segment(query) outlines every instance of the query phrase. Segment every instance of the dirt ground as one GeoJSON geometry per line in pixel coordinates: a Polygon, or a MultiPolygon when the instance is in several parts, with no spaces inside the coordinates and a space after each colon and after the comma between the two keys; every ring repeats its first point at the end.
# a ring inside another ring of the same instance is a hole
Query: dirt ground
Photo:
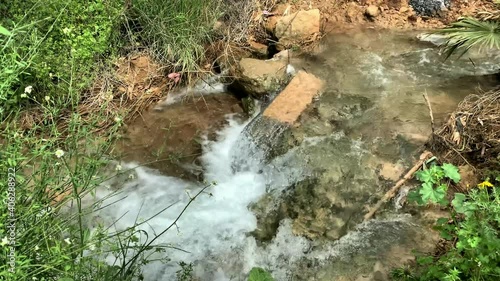
{"type": "MultiPolygon", "coordinates": [[[[442,15],[434,18],[424,17],[417,16],[408,3],[408,0],[362,0],[356,1],[334,0],[311,0],[307,1],[301,1],[297,4],[292,4],[292,10],[318,8],[321,12],[324,31],[348,29],[357,25],[366,25],[380,28],[403,29],[426,29],[442,27],[456,20],[460,17],[473,15],[478,12],[492,9],[493,5],[493,1],[489,0],[458,0],[452,1],[450,10],[442,15]],[[365,15],[366,10],[369,5],[374,5],[379,7],[380,14],[377,17],[371,18],[365,15]]],[[[287,1],[290,2],[299,2],[297,1],[287,1]]]]}

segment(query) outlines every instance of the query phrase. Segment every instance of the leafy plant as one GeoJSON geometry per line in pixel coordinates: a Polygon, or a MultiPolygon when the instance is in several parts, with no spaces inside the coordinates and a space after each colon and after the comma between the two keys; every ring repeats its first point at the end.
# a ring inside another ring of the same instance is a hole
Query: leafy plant
{"type": "Polygon", "coordinates": [[[79,95],[73,95],[87,86],[92,80],[97,58],[101,56],[114,53],[117,48],[117,25],[119,21],[123,4],[118,0],[107,1],[103,0],[80,1],[76,0],[55,0],[48,3],[37,0],[27,0],[25,1],[10,1],[9,5],[0,7],[0,11],[5,10],[0,22],[4,28],[10,29],[12,34],[6,39],[1,39],[0,59],[8,58],[7,62],[14,61],[20,64],[20,68],[3,68],[11,71],[2,73],[14,75],[16,79],[9,79],[9,94],[0,94],[1,98],[13,105],[17,105],[23,100],[19,97],[24,93],[25,85],[32,85],[34,89],[30,97],[36,97],[40,100],[49,95],[54,101],[69,102],[79,102],[79,95]],[[69,83],[74,90],[71,94],[66,91],[69,83]]]}
{"type": "Polygon", "coordinates": [[[179,264],[181,268],[181,269],[176,272],[176,275],[177,281],[191,281],[193,277],[192,275],[193,271],[193,267],[191,263],[188,264],[184,262],[180,262],[179,264]]]}
{"type": "Polygon", "coordinates": [[[418,266],[411,271],[400,269],[394,270],[392,277],[398,280],[498,280],[500,273],[500,236],[500,198],[499,189],[487,180],[478,185],[478,189],[473,190],[468,194],[456,193],[451,203],[453,210],[451,218],[442,218],[437,221],[436,229],[440,231],[442,238],[447,239],[452,247],[445,253],[439,257],[427,256],[417,257],[418,266]]]}
{"type": "Polygon", "coordinates": [[[249,274],[248,281],[273,281],[275,280],[270,273],[263,269],[264,268],[257,267],[253,267],[255,268],[252,268],[249,274]]]}
{"type": "Polygon", "coordinates": [[[452,23],[450,27],[439,30],[434,33],[444,35],[448,40],[443,46],[446,58],[449,58],[453,53],[460,52],[458,57],[460,57],[467,53],[471,48],[476,47],[480,50],[486,48],[491,48],[500,49],[500,22],[496,21],[484,21],[468,17],[459,20],[458,22],[452,23]]]}
{"type": "Polygon", "coordinates": [[[416,174],[416,178],[423,184],[416,190],[411,192],[408,197],[409,197],[410,201],[416,202],[420,205],[424,205],[430,203],[445,205],[447,205],[446,194],[448,187],[446,180],[450,180],[457,184],[460,180],[460,175],[457,167],[451,164],[446,163],[441,166],[433,164],[430,168],[419,171],[416,174]]]}

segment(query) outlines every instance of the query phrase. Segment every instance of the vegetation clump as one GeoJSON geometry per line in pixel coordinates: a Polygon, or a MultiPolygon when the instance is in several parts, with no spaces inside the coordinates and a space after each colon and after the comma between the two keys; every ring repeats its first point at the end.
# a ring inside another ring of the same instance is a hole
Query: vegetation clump
{"type": "Polygon", "coordinates": [[[119,114],[110,113],[109,108],[126,103],[114,103],[113,92],[104,93],[106,98],[93,99],[91,86],[97,76],[106,76],[102,69],[108,69],[118,56],[149,48],[160,58],[164,56],[176,71],[192,71],[200,61],[202,48],[210,39],[213,23],[221,13],[220,1],[125,1],[112,0],[70,1],[54,0],[48,1],[29,0],[0,2],[0,144],[3,148],[0,152],[0,207],[2,211],[0,218],[0,280],[143,280],[142,267],[153,261],[165,262],[168,258],[164,253],[166,245],[152,245],[156,238],[148,236],[137,228],[149,220],[138,221],[129,228],[118,230],[101,225],[89,226],[86,221],[90,214],[107,206],[101,206],[101,199],[88,206],[84,204],[110,176],[103,176],[103,170],[110,166],[109,152],[130,108],[120,108],[119,114]],[[38,120],[25,126],[22,121],[25,116],[38,120]],[[82,109],[81,104],[88,104],[92,101],[93,111],[82,109]]]}

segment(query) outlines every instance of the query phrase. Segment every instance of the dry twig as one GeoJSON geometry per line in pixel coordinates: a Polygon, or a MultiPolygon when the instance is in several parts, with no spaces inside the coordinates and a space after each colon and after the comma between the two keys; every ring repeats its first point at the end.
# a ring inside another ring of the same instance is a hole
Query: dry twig
{"type": "Polygon", "coordinates": [[[400,187],[417,172],[426,160],[433,156],[432,152],[426,151],[421,154],[419,161],[413,166],[411,170],[407,172],[405,176],[400,180],[387,192],[385,194],[377,203],[374,207],[370,208],[368,213],[364,217],[364,221],[367,221],[373,217],[374,215],[383,204],[395,196],[400,187]]]}

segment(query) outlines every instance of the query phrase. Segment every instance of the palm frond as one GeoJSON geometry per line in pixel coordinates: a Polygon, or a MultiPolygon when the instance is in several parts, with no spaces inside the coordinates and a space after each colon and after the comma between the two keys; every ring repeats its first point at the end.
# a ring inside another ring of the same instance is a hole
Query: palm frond
{"type": "Polygon", "coordinates": [[[460,52],[459,57],[463,56],[466,53],[472,48],[475,47],[480,50],[486,48],[494,49],[492,48],[500,49],[500,21],[484,21],[473,18],[463,18],[454,23],[449,27],[438,30],[432,33],[446,37],[447,41],[442,46],[447,60],[452,54],[460,52]]]}

